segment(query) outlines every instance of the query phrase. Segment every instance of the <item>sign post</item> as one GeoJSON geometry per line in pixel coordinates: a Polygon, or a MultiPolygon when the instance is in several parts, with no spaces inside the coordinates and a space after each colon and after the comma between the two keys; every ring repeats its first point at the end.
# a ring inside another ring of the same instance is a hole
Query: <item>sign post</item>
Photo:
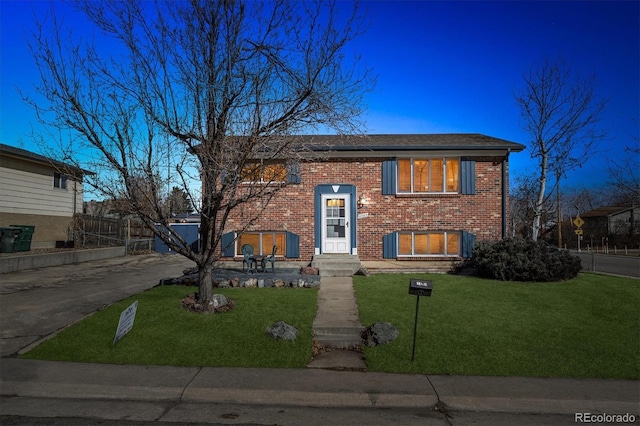
{"type": "Polygon", "coordinates": [[[574,231],[577,237],[577,249],[579,253],[581,251],[580,242],[582,238],[583,232],[581,228],[584,223],[585,223],[583,219],[578,215],[573,221],[573,222],[577,229],[574,231]]]}
{"type": "Polygon", "coordinates": [[[413,362],[415,357],[415,353],[417,330],[418,317],[419,305],[420,296],[425,296],[430,297],[433,289],[433,283],[430,281],[415,279],[412,278],[410,281],[409,294],[417,296],[416,301],[416,307],[414,325],[413,342],[412,353],[412,357],[411,361],[413,362]]]}

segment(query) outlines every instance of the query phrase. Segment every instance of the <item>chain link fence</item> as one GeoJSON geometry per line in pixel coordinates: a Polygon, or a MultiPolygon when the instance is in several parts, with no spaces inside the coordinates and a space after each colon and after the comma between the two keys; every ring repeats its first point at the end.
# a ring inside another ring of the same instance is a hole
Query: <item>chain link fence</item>
{"type": "Polygon", "coordinates": [[[74,219],[74,236],[73,240],[76,246],[86,248],[96,248],[120,246],[125,246],[128,254],[139,252],[146,252],[154,250],[154,236],[151,230],[146,227],[143,222],[134,219],[126,218],[111,218],[81,214],[77,214],[74,219]]]}

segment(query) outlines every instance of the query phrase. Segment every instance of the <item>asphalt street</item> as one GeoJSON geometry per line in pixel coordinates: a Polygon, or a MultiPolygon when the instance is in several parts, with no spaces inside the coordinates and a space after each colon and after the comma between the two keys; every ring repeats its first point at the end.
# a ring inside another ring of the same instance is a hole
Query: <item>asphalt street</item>
{"type": "Polygon", "coordinates": [[[631,256],[608,254],[601,254],[572,251],[572,253],[577,255],[581,258],[583,271],[604,273],[640,278],[640,256],[631,256]]]}
{"type": "Polygon", "coordinates": [[[72,404],[67,400],[34,400],[23,401],[31,406],[34,413],[33,417],[11,416],[1,416],[1,425],[7,426],[146,426],[160,423],[164,426],[190,425],[195,426],[228,425],[271,425],[292,426],[303,425],[307,426],[346,425],[351,426],[362,425],[373,426],[404,425],[427,426],[465,426],[469,425],[482,426],[534,426],[547,425],[552,426],[574,424],[574,416],[567,414],[535,414],[468,412],[440,412],[430,409],[384,408],[378,409],[364,408],[300,407],[269,405],[210,404],[204,405],[185,404],[175,407],[174,415],[153,421],[134,420],[137,415],[133,414],[127,419],[119,419],[91,418],[91,414],[104,412],[104,407],[120,404],[126,404],[140,412],[150,409],[150,403],[134,402],[94,401],[82,403],[77,401],[72,404]],[[47,413],[47,417],[36,417],[39,412],[47,413]]]}

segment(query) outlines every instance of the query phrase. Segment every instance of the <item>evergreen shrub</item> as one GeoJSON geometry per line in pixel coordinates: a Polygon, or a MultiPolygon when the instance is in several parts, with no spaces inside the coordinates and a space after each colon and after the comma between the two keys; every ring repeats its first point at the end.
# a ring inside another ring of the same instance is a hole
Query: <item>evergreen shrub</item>
{"type": "Polygon", "coordinates": [[[560,250],[543,241],[535,241],[518,238],[509,238],[494,242],[480,242],[473,251],[472,264],[476,269],[478,276],[506,281],[528,281],[547,282],[568,280],[576,277],[581,268],[581,262],[580,257],[572,255],[567,251],[560,250]]]}

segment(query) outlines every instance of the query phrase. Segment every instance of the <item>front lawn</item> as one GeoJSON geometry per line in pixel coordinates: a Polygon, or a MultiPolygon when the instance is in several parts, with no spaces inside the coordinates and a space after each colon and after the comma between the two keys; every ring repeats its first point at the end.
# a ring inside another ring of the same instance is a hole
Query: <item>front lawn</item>
{"type": "MultiPolygon", "coordinates": [[[[400,330],[400,337],[390,344],[364,349],[368,370],[403,373],[640,379],[640,280],[581,273],[572,281],[555,283],[513,283],[450,275],[398,274],[381,274],[368,277],[353,277],[361,321],[366,326],[382,321],[390,322],[400,330]],[[408,294],[410,278],[428,279],[435,283],[432,297],[420,297],[418,329],[415,361],[411,363],[416,297],[408,294]]],[[[181,309],[180,300],[196,288],[164,286],[151,289],[107,308],[72,326],[23,356],[27,358],[83,362],[188,366],[218,366],[304,368],[312,358],[312,325],[316,309],[317,289],[266,288],[215,289],[237,303],[231,312],[211,315],[194,314],[181,309]],[[120,313],[137,299],[138,309],[133,329],[114,346],[113,341],[120,313]],[[292,342],[272,339],[265,334],[265,328],[279,320],[285,321],[299,329],[298,338],[292,342]]]]}
{"type": "Polygon", "coordinates": [[[97,363],[191,366],[220,366],[302,368],[310,361],[312,350],[312,325],[316,309],[317,289],[261,288],[216,289],[216,292],[235,300],[235,308],[229,312],[205,315],[185,311],[180,305],[181,299],[191,292],[197,291],[196,287],[172,286],[163,286],[154,288],[115,304],[74,325],[53,338],[25,354],[24,358],[97,363]],[[138,306],[133,329],[114,346],[113,341],[121,312],[137,299],[138,306]],[[299,329],[296,341],[276,340],[266,335],[265,328],[281,319],[299,329]]]}
{"type": "Polygon", "coordinates": [[[462,375],[485,375],[640,379],[640,281],[636,280],[583,273],[571,281],[555,283],[514,283],[451,275],[387,274],[353,278],[361,321],[366,326],[382,321],[390,322],[401,331],[399,338],[390,344],[364,349],[368,370],[373,371],[462,375]],[[431,280],[434,285],[432,296],[420,298],[415,361],[411,363],[416,297],[408,294],[410,277],[431,280]]]}

